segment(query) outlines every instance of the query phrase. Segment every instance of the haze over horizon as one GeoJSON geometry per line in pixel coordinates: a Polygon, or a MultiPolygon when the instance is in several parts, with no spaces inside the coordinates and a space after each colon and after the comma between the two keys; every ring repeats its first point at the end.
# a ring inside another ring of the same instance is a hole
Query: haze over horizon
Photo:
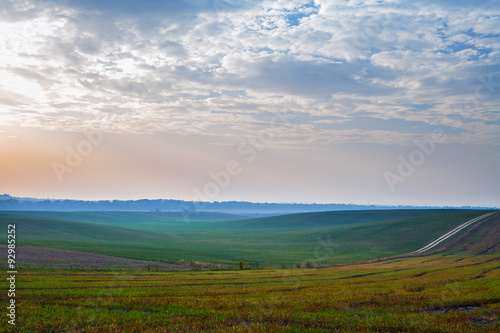
{"type": "Polygon", "coordinates": [[[0,192],[19,197],[58,198],[94,200],[155,198],[184,200],[342,203],[396,205],[467,206],[500,207],[500,8],[497,1],[354,1],[298,0],[284,1],[200,0],[158,1],[0,0],[0,192]]]}

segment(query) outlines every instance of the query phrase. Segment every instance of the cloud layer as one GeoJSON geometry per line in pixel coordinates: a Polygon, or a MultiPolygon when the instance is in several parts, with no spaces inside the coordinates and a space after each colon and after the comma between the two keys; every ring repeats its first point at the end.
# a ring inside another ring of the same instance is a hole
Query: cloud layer
{"type": "Polygon", "coordinates": [[[131,1],[19,1],[1,0],[0,95],[0,125],[39,127],[47,129],[77,131],[94,128],[109,132],[194,134],[209,136],[213,143],[221,144],[267,129],[270,119],[279,114],[288,115],[292,119],[285,130],[276,134],[275,143],[287,146],[320,145],[343,142],[395,144],[408,144],[438,128],[446,130],[450,143],[500,144],[500,8],[492,1],[418,1],[325,1],[287,0],[246,2],[238,0],[145,1],[140,3],[131,1]]]}

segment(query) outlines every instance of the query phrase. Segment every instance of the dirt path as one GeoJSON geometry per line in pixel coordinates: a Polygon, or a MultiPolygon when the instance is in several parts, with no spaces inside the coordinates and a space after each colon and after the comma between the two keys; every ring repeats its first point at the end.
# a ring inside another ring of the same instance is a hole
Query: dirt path
{"type": "Polygon", "coordinates": [[[431,249],[447,239],[451,237],[465,228],[479,221],[496,213],[497,212],[493,212],[491,213],[485,214],[473,219],[466,222],[462,224],[445,234],[435,240],[427,245],[417,250],[413,252],[415,253],[422,253],[427,251],[431,249]]]}
{"type": "MultiPolygon", "coordinates": [[[[190,267],[153,261],[140,260],[90,253],[75,251],[33,247],[25,246],[16,246],[16,264],[17,268],[48,268],[71,269],[123,269],[152,270],[174,270],[190,269],[190,267]]],[[[6,258],[7,252],[7,245],[0,245],[0,249],[6,258]]]]}

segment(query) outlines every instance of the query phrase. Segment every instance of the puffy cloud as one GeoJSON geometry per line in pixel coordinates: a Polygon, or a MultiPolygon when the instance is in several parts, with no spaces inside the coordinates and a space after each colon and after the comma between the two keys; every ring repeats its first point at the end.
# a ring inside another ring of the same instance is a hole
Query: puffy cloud
{"type": "Polygon", "coordinates": [[[469,2],[349,1],[268,1],[250,2],[235,0],[203,0],[127,2],[109,1],[2,1],[0,68],[3,79],[0,85],[0,102],[4,110],[0,120],[2,124],[77,130],[95,126],[110,132],[150,133],[154,132],[193,133],[210,136],[214,142],[225,136],[238,136],[256,132],[267,125],[262,115],[281,113],[309,115],[287,127],[287,135],[278,138],[288,145],[341,142],[409,143],[421,133],[416,133],[406,124],[425,123],[430,131],[432,127],[452,128],[449,142],[498,143],[499,101],[500,10],[493,6],[493,1],[482,1],[473,6],[469,2]],[[324,128],[333,121],[337,127],[324,128]],[[368,130],[367,121],[373,124],[368,130]]]}

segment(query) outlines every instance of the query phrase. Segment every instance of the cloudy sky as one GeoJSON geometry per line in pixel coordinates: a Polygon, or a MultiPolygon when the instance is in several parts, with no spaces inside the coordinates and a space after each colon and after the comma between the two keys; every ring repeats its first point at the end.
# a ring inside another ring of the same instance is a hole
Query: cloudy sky
{"type": "Polygon", "coordinates": [[[0,0],[0,192],[18,196],[95,199],[169,198],[191,200],[245,200],[263,202],[321,202],[434,205],[473,205],[500,206],[500,8],[499,1],[475,0],[434,1],[332,0],[245,1],[241,0],[30,0],[0,0]]]}

